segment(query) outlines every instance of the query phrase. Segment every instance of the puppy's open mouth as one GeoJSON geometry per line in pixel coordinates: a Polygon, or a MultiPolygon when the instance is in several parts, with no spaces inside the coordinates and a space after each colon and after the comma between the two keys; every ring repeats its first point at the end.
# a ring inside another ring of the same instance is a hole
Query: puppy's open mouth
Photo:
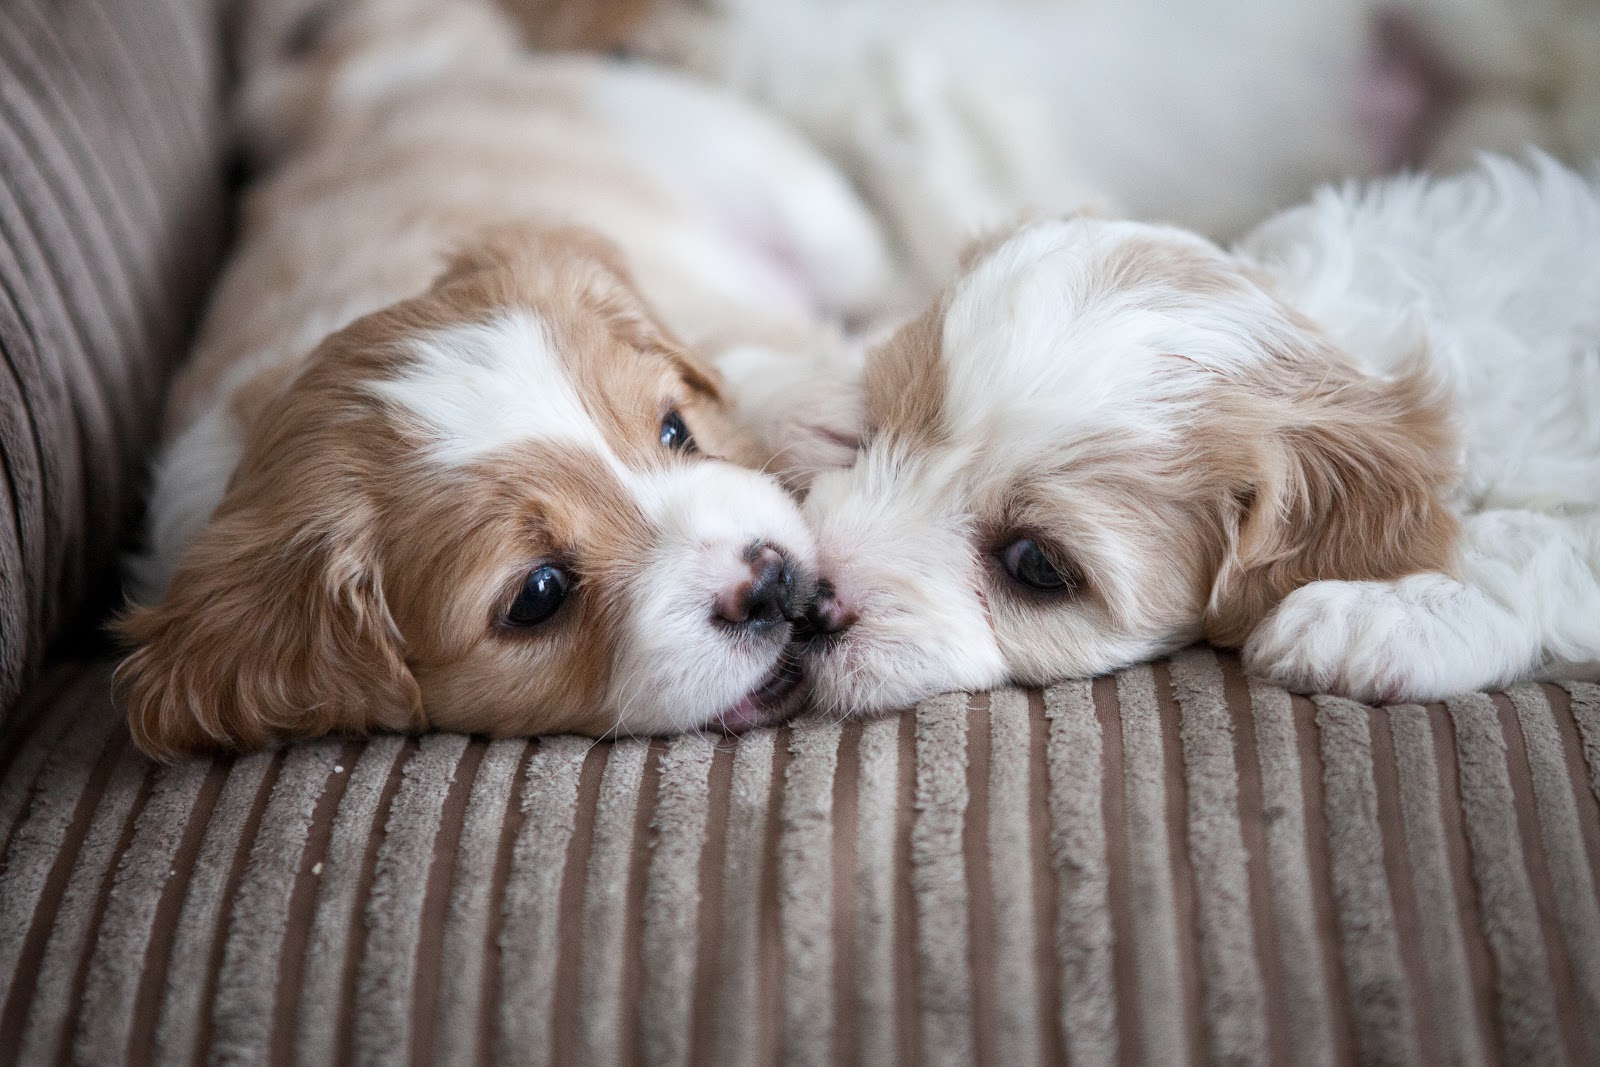
{"type": "Polygon", "coordinates": [[[780,722],[796,706],[804,674],[803,668],[798,656],[786,651],[768,675],[744,697],[720,716],[715,726],[727,734],[736,735],[755,728],[780,722]]]}

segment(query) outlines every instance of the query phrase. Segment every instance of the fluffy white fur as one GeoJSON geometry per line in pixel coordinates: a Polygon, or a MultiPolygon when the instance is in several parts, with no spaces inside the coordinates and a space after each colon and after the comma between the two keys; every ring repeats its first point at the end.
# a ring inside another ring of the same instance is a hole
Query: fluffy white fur
{"type": "Polygon", "coordinates": [[[1371,701],[1427,700],[1524,678],[1594,673],[1600,658],[1600,235],[1600,187],[1543,158],[1528,168],[1497,159],[1455,179],[1411,177],[1329,191],[1263,225],[1229,253],[1176,228],[1082,217],[1035,223],[974,253],[969,269],[923,318],[868,356],[861,450],[850,468],[817,475],[806,503],[843,626],[812,652],[818,702],[852,713],[891,708],[946,689],[1096,674],[1247,624],[1244,658],[1252,671],[1303,691],[1334,691],[1371,701]],[[1065,593],[1028,590],[1006,571],[1006,548],[1033,538],[1071,580],[1065,593]],[[1249,589],[1275,566],[1306,575],[1288,595],[1249,589]],[[1317,540],[1328,529],[1342,539],[1333,551],[1317,540]],[[1437,557],[1440,571],[1406,564],[1437,557]]]}
{"type": "Polygon", "coordinates": [[[1600,255],[1600,192],[1595,182],[1543,159],[1530,169],[1488,160],[1479,172],[1453,180],[1401,179],[1364,191],[1331,192],[1266,224],[1240,245],[1239,254],[1270,275],[1284,298],[1316,320],[1373,375],[1394,374],[1422,338],[1431,371],[1453,392],[1463,445],[1460,474],[1451,504],[1464,520],[1460,562],[1456,575],[1421,574],[1393,583],[1316,582],[1293,593],[1251,637],[1244,658],[1256,672],[1303,690],[1329,689],[1371,700],[1423,699],[1535,677],[1570,677],[1593,672],[1600,661],[1600,255]]]}
{"type": "Polygon", "coordinates": [[[1460,164],[1473,149],[1516,149],[1530,142],[1575,155],[1600,149],[1600,13],[1550,0],[857,0],[657,0],[630,41],[634,48],[737,88],[797,123],[850,172],[896,236],[915,276],[927,286],[942,284],[967,238],[1032,208],[1067,209],[1105,202],[1136,217],[1168,220],[1212,234],[1232,234],[1307,195],[1316,183],[1348,175],[1371,175],[1424,158],[1460,164]]]}

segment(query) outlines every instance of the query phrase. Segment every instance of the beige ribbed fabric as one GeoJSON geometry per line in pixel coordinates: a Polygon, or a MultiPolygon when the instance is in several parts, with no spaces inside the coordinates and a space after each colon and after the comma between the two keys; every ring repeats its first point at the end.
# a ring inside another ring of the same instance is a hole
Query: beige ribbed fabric
{"type": "Polygon", "coordinates": [[[491,742],[451,735],[324,742],[246,758],[155,768],[138,756],[106,706],[106,669],[61,669],[0,744],[0,1059],[9,1062],[602,1063],[606,1064],[1280,1062],[1311,1063],[1595,1063],[1600,1047],[1600,686],[1527,686],[1432,707],[1371,708],[1332,698],[1303,699],[1246,679],[1235,660],[1198,649],[1106,680],[933,699],[904,714],[866,723],[799,722],[732,741],[702,738],[604,743],[567,738],[491,742]]]}

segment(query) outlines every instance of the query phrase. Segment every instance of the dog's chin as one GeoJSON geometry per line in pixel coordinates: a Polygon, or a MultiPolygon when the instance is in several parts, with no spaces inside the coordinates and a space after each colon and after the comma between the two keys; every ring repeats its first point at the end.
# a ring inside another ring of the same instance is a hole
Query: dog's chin
{"type": "Polygon", "coordinates": [[[790,649],[784,649],[769,672],[745,695],[715,718],[708,726],[727,735],[738,735],[750,730],[779,723],[791,716],[798,708],[802,700],[806,673],[802,657],[790,649]]]}

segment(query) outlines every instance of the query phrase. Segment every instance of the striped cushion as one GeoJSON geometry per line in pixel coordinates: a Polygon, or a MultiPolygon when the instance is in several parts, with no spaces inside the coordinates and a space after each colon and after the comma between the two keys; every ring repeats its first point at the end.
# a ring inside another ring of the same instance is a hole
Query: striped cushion
{"type": "Polygon", "coordinates": [[[220,4],[188,0],[8,0],[0,6],[0,722],[40,665],[48,646],[75,625],[99,618],[115,593],[115,551],[136,509],[145,450],[153,434],[167,370],[181,349],[220,243],[223,215],[220,4]]]}
{"type": "Polygon", "coordinates": [[[806,722],[724,743],[695,738],[601,744],[566,738],[493,742],[450,735],[309,744],[270,754],[157,769],[138,756],[107,709],[105,667],[56,671],[0,754],[0,1052],[27,1062],[190,1062],[209,1059],[461,1063],[488,1056],[528,1063],[898,1062],[1024,1064],[1055,1061],[1600,1062],[1600,686],[1528,686],[1439,706],[1375,710],[1332,698],[1304,699],[1246,681],[1234,660],[1199,651],[1093,683],[929,700],[914,712],[866,724],[806,722]]]}

